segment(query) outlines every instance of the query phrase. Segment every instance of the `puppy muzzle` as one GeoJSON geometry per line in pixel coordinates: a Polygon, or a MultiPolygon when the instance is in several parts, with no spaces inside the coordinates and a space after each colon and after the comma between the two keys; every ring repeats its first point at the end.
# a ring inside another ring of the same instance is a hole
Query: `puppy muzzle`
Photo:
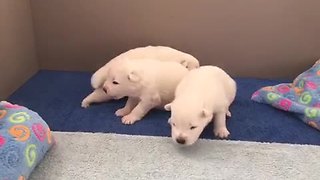
{"type": "Polygon", "coordinates": [[[186,142],[186,140],[184,138],[178,137],[176,140],[177,143],[181,144],[185,144],[186,142]]]}

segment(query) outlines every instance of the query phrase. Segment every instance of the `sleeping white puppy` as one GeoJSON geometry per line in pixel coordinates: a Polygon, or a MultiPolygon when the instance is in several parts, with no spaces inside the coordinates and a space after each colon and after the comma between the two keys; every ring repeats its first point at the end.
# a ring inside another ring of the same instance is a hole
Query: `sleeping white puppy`
{"type": "Polygon", "coordinates": [[[181,64],[185,67],[190,70],[199,67],[199,62],[196,58],[191,55],[186,53],[169,47],[163,46],[147,46],[145,47],[141,47],[135,48],[121,54],[111,60],[106,64],[94,73],[91,79],[91,85],[95,90],[82,101],[82,107],[87,108],[91,103],[95,103],[106,102],[112,98],[104,92],[101,87],[106,79],[107,78],[108,70],[113,67],[114,62],[124,59],[132,60],[136,61],[142,59],[153,59],[163,61],[173,61],[181,64]]]}
{"type": "Polygon", "coordinates": [[[168,122],[171,124],[172,132],[172,136],[173,140],[180,144],[191,145],[196,142],[203,130],[214,117],[214,135],[223,138],[227,138],[229,134],[226,125],[226,115],[231,117],[231,113],[228,110],[236,95],[236,83],[228,74],[218,67],[212,66],[202,66],[202,67],[192,70],[183,78],[177,87],[175,94],[175,98],[172,103],[165,105],[165,109],[172,112],[168,122]]]}
{"type": "Polygon", "coordinates": [[[113,68],[110,68],[107,74],[107,78],[103,85],[103,89],[108,95],[114,99],[119,99],[127,96],[128,98],[127,102],[124,108],[117,110],[115,114],[118,116],[122,116],[122,123],[127,124],[132,124],[141,119],[153,108],[163,108],[165,104],[173,101],[175,91],[176,87],[183,77],[188,71],[185,67],[178,63],[169,61],[161,61],[149,59],[142,59],[138,61],[127,60],[125,59],[120,61],[115,62],[113,68]]]}

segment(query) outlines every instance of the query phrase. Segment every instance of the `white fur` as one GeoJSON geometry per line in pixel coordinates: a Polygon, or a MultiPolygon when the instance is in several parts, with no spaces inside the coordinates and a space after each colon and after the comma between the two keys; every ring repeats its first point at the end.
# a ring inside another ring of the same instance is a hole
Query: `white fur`
{"type": "Polygon", "coordinates": [[[199,67],[199,62],[196,58],[191,55],[186,53],[169,47],[163,46],[148,46],[142,47],[135,48],[121,54],[111,60],[106,64],[94,73],[91,79],[91,84],[94,89],[94,92],[87,96],[82,102],[82,107],[88,107],[92,103],[101,102],[105,102],[113,98],[109,96],[102,91],[101,87],[107,78],[108,70],[113,67],[116,62],[125,59],[131,60],[152,59],[163,61],[173,61],[181,64],[185,67],[190,70],[199,67]]]}
{"type": "Polygon", "coordinates": [[[119,99],[127,96],[128,100],[124,108],[122,108],[116,111],[116,116],[123,116],[121,121],[125,124],[132,124],[137,121],[142,119],[152,108],[163,108],[165,104],[172,102],[176,87],[180,81],[188,71],[188,70],[179,63],[167,61],[162,62],[157,60],[147,59],[142,59],[138,61],[124,60],[115,62],[115,66],[108,71],[107,78],[103,86],[108,95],[114,99],[119,99]]]}
{"type": "Polygon", "coordinates": [[[236,95],[236,83],[228,74],[218,67],[212,66],[202,66],[202,67],[192,70],[183,78],[177,87],[175,94],[175,98],[173,102],[165,106],[166,110],[171,111],[171,115],[169,122],[172,128],[172,137],[174,141],[185,141],[184,145],[190,145],[196,142],[203,130],[214,117],[214,134],[221,138],[228,138],[229,132],[226,127],[226,115],[231,116],[231,114],[228,110],[236,95]]]}

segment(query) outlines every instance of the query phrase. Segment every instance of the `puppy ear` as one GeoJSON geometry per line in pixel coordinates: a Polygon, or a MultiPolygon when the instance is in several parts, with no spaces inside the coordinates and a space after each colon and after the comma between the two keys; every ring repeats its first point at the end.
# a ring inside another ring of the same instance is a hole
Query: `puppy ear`
{"type": "Polygon", "coordinates": [[[206,118],[210,116],[210,114],[208,110],[206,109],[202,109],[201,113],[201,117],[206,118]]]}
{"type": "Polygon", "coordinates": [[[188,64],[187,60],[181,60],[180,63],[181,64],[185,67],[189,66],[188,65],[188,64]]]}
{"type": "Polygon", "coordinates": [[[137,72],[133,71],[131,71],[128,75],[128,79],[133,82],[138,82],[140,79],[140,77],[137,72]]]}
{"type": "Polygon", "coordinates": [[[171,111],[171,103],[167,104],[164,106],[164,108],[166,111],[171,111]]]}

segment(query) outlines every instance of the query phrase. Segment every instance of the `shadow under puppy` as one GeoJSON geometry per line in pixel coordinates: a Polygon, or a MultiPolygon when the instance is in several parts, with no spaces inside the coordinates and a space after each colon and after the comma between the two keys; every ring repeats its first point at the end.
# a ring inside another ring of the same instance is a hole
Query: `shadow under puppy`
{"type": "Polygon", "coordinates": [[[181,64],[185,67],[190,70],[199,67],[199,62],[196,58],[189,54],[169,47],[163,46],[148,46],[144,47],[140,47],[130,50],[119,55],[111,60],[106,64],[94,73],[91,79],[91,85],[95,90],[85,98],[83,100],[81,104],[82,107],[87,108],[91,103],[95,103],[106,102],[113,98],[111,97],[103,91],[102,86],[106,79],[107,78],[108,70],[114,66],[114,64],[118,64],[117,61],[121,61],[122,59],[126,59],[134,61],[138,61],[142,59],[153,59],[163,61],[171,61],[176,62],[181,64]]]}
{"type": "Polygon", "coordinates": [[[175,93],[175,99],[169,104],[165,105],[165,109],[171,112],[171,116],[168,121],[171,125],[171,131],[173,140],[179,144],[190,145],[195,143],[206,126],[214,119],[214,135],[220,138],[227,138],[230,133],[227,129],[226,124],[226,116],[231,116],[229,109],[229,107],[234,100],[236,93],[236,83],[228,74],[221,69],[215,66],[201,66],[201,67],[190,71],[181,81],[177,87],[175,93]]]}
{"type": "Polygon", "coordinates": [[[114,99],[119,99],[127,96],[128,98],[125,106],[114,113],[118,116],[122,116],[122,123],[127,124],[132,124],[141,119],[153,108],[159,108],[163,109],[164,105],[173,101],[176,87],[183,77],[188,73],[188,69],[178,63],[169,61],[161,61],[150,59],[142,59],[138,61],[134,61],[123,59],[123,60],[115,62],[113,68],[110,68],[107,74],[106,79],[103,85],[103,89],[108,95],[114,99]]]}

